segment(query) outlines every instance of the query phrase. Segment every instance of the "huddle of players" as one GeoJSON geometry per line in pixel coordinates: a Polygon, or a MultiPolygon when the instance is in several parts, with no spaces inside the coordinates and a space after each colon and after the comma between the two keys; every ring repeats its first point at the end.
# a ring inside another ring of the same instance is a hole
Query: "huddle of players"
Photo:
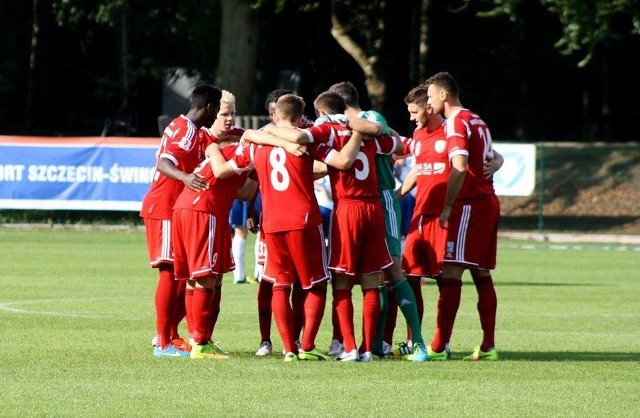
{"type": "MultiPolygon", "coordinates": [[[[151,266],[159,268],[160,278],[156,298],[158,336],[154,356],[189,356],[193,358],[228,358],[211,340],[219,305],[222,275],[233,268],[228,217],[233,200],[253,175],[257,180],[262,200],[261,236],[268,250],[262,280],[273,284],[271,309],[284,347],[285,361],[329,359],[314,346],[326,304],[327,282],[332,281],[333,309],[337,318],[334,336],[343,346],[336,359],[342,361],[368,361],[383,353],[384,321],[389,302],[387,287],[407,320],[413,345],[407,349],[408,358],[416,362],[450,359],[448,345],[459,300],[462,271],[470,269],[478,290],[494,287],[488,271],[495,267],[495,240],[466,239],[465,234],[497,235],[498,207],[490,176],[501,165],[501,158],[493,158],[490,135],[483,121],[459,104],[457,86],[449,73],[439,73],[414,89],[405,98],[411,118],[418,123],[413,138],[402,138],[387,127],[384,119],[373,111],[361,112],[356,95],[353,104],[338,91],[354,87],[349,83],[339,83],[317,97],[313,104],[319,119],[311,126],[303,127],[304,99],[289,93],[278,98],[273,123],[260,130],[234,131],[231,120],[220,133],[208,128],[217,118],[216,98],[224,95],[211,85],[194,89],[190,114],[176,118],[165,131],[158,157],[157,174],[140,212],[145,221],[151,266]],[[399,245],[397,194],[384,184],[384,170],[393,168],[392,154],[401,156],[414,153],[417,167],[398,193],[403,194],[417,183],[417,202],[402,259],[399,245]],[[418,278],[426,276],[437,279],[440,291],[435,336],[427,348],[420,333],[422,297],[418,278]],[[329,175],[334,203],[332,226],[327,249],[313,183],[316,176],[329,175]],[[160,218],[155,205],[162,199],[153,197],[161,181],[172,183],[177,194],[170,218],[160,218]],[[296,282],[303,289],[303,329],[299,348],[290,291],[296,282]],[[358,346],[355,339],[352,287],[360,284],[363,297],[362,340],[358,346]],[[190,342],[178,338],[177,325],[181,319],[180,297],[184,300],[190,342]],[[168,286],[166,280],[172,270],[176,280],[168,286]],[[490,202],[478,205],[476,201],[485,199],[490,202]],[[483,248],[469,250],[469,244],[483,248]],[[481,208],[480,216],[471,210],[481,208]]],[[[492,339],[495,326],[495,290],[492,301],[478,304],[485,337],[469,359],[498,360],[492,339]]]]}

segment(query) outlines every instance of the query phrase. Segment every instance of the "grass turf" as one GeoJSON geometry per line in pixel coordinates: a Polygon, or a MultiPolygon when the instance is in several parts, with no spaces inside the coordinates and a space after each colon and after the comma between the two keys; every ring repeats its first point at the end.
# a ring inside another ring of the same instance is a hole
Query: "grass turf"
{"type": "MultiPolygon", "coordinates": [[[[2,416],[359,416],[405,416],[434,414],[456,416],[635,416],[640,408],[640,346],[638,298],[640,291],[637,270],[640,254],[637,248],[613,248],[592,244],[566,246],[501,240],[494,276],[499,300],[496,342],[502,360],[498,363],[461,362],[481,340],[474,288],[467,274],[460,309],[452,339],[453,361],[419,364],[391,360],[366,363],[284,363],[278,354],[264,359],[253,356],[259,342],[256,306],[257,285],[233,285],[230,275],[224,279],[221,314],[213,337],[235,355],[228,361],[157,359],[151,355],[150,339],[153,335],[156,272],[148,268],[143,232],[135,229],[122,231],[22,230],[0,229],[0,251],[3,255],[0,283],[0,318],[2,341],[0,367],[2,416]]],[[[430,282],[422,288],[425,301],[423,331],[428,342],[432,335],[437,288],[430,282]]],[[[327,309],[317,342],[321,351],[327,348],[331,338],[330,313],[327,309]]],[[[271,331],[276,354],[282,348],[274,323],[271,331]]],[[[404,323],[399,314],[396,341],[405,338],[404,323]]],[[[356,318],[360,318],[360,292],[355,288],[356,318]]],[[[247,244],[247,272],[251,273],[252,246],[247,244]]]]}

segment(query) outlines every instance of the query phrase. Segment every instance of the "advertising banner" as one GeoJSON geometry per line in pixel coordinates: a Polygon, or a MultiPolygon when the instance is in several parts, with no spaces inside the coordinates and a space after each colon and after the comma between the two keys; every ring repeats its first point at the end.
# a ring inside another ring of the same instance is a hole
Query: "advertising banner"
{"type": "Polygon", "coordinates": [[[104,137],[73,137],[61,138],[39,137],[0,136],[0,209],[39,209],[52,210],[67,209],[90,210],[139,211],[142,200],[149,188],[155,169],[155,155],[160,143],[160,138],[104,137]]]}
{"type": "MultiPolygon", "coordinates": [[[[70,137],[62,138],[40,137],[0,136],[0,209],[88,210],[139,211],[143,197],[147,193],[155,170],[156,152],[160,144],[160,138],[108,137],[70,137]]],[[[504,156],[504,165],[493,177],[496,194],[504,196],[528,196],[534,191],[536,171],[536,146],[531,144],[493,143],[494,147],[504,156]]]]}
{"type": "Polygon", "coordinates": [[[493,178],[495,191],[498,196],[528,196],[532,194],[535,188],[536,168],[536,148],[535,144],[526,144],[498,143],[494,142],[493,146],[504,158],[504,163],[500,170],[494,174],[493,178]]]}

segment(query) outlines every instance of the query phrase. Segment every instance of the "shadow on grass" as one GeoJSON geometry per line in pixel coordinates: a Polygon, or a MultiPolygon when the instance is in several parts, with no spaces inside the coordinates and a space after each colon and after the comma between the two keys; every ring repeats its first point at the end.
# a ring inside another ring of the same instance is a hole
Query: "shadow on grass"
{"type": "MultiPolygon", "coordinates": [[[[562,283],[538,282],[509,282],[497,281],[494,283],[496,287],[511,286],[515,286],[519,287],[526,286],[537,286],[560,287],[602,287],[602,284],[588,283],[568,283],[566,282],[562,283]]],[[[464,282],[464,285],[469,285],[473,286],[473,282],[464,282]]]]}
{"type": "MultiPolygon", "coordinates": [[[[604,286],[603,284],[591,283],[577,283],[559,282],[561,283],[553,282],[555,283],[539,281],[541,282],[513,282],[495,281],[494,284],[497,287],[505,287],[509,286],[518,287],[532,286],[543,287],[600,287],[604,286]]],[[[431,287],[436,287],[436,284],[434,280],[427,280],[424,285],[431,287]]],[[[463,280],[463,286],[467,287],[475,285],[471,280],[463,280]]]]}
{"type": "Polygon", "coordinates": [[[640,362],[640,354],[636,352],[552,352],[509,352],[499,351],[500,359],[508,361],[537,361],[541,362],[562,361],[591,362],[640,362]]]}
{"type": "MultiPolygon", "coordinates": [[[[637,222],[638,216],[589,216],[567,215],[544,215],[543,220],[543,230],[538,232],[552,233],[553,232],[580,232],[607,233],[637,222]]],[[[499,229],[503,231],[535,231],[540,228],[538,215],[516,215],[514,216],[504,216],[500,218],[499,229]]]]}

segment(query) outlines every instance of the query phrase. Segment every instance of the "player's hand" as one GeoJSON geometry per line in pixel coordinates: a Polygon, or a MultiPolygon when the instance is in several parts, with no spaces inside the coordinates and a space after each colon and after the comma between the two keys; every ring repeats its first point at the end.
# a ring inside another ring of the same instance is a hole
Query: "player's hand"
{"type": "Polygon", "coordinates": [[[209,185],[204,179],[204,177],[196,173],[192,173],[185,176],[183,182],[185,186],[192,190],[197,191],[204,191],[208,189],[209,185]]]}
{"type": "Polygon", "coordinates": [[[248,217],[246,221],[246,226],[249,231],[255,234],[256,233],[259,231],[259,225],[257,221],[254,217],[248,217]]]}
{"type": "Polygon", "coordinates": [[[296,156],[300,156],[304,154],[305,153],[307,149],[306,145],[299,144],[293,143],[285,143],[284,146],[285,151],[296,156]]]}
{"type": "Polygon", "coordinates": [[[328,116],[331,121],[334,122],[338,123],[344,126],[348,125],[349,121],[349,119],[347,115],[343,114],[333,114],[335,115],[330,115],[328,116]]]}
{"type": "Polygon", "coordinates": [[[445,228],[448,220],[450,216],[451,208],[452,207],[445,206],[441,214],[439,219],[439,223],[441,228],[445,228]]]}
{"type": "Polygon", "coordinates": [[[501,165],[502,165],[500,161],[496,160],[493,156],[488,156],[485,160],[483,164],[483,173],[486,178],[490,177],[496,172],[500,169],[501,165]]]}

